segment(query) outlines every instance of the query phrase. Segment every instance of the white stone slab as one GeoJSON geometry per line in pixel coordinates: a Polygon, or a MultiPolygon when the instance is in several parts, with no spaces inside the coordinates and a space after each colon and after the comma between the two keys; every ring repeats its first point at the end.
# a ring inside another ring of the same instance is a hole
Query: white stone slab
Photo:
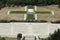
{"type": "Polygon", "coordinates": [[[28,36],[26,35],[30,36],[31,35],[38,36],[38,35],[42,38],[48,37],[50,32],[51,33],[52,33],[59,28],[60,30],[60,24],[56,24],[46,23],[0,23],[0,35],[2,36],[15,37],[16,37],[18,33],[22,33],[24,37],[25,36],[28,36]]]}

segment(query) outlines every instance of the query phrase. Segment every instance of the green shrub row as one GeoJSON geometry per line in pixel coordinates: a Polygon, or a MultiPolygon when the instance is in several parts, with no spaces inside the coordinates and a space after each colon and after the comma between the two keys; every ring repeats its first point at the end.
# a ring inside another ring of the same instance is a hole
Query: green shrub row
{"type": "Polygon", "coordinates": [[[52,14],[51,11],[35,11],[35,13],[40,14],[52,14]]]}
{"type": "Polygon", "coordinates": [[[28,12],[26,11],[10,11],[10,14],[18,14],[16,13],[22,14],[20,13],[24,14],[28,12]]]}

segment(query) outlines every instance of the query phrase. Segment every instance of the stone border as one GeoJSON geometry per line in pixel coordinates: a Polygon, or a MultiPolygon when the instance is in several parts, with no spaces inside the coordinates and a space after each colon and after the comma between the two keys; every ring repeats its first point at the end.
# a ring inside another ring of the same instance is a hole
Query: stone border
{"type": "Polygon", "coordinates": [[[9,16],[10,12],[10,11],[8,11],[7,13],[9,16]]]}
{"type": "Polygon", "coordinates": [[[54,11],[50,11],[52,12],[52,15],[54,15],[54,11]]]}
{"type": "Polygon", "coordinates": [[[35,20],[37,20],[37,14],[35,14],[35,20]]]}
{"type": "Polygon", "coordinates": [[[35,6],[35,11],[37,11],[37,6],[35,6]]]}
{"type": "Polygon", "coordinates": [[[24,14],[24,20],[26,20],[26,16],[28,15],[24,14]]]}
{"type": "Polygon", "coordinates": [[[25,6],[25,11],[27,11],[27,6],[25,6]]]}
{"type": "MultiPolygon", "coordinates": [[[[35,14],[35,20],[37,20],[37,14],[35,14]]],[[[35,6],[35,11],[37,11],[37,6],[35,6]]]]}

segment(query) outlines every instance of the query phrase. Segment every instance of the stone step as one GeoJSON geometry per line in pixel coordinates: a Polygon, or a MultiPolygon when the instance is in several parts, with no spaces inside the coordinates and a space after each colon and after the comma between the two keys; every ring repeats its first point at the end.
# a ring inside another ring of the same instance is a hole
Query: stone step
{"type": "Polygon", "coordinates": [[[34,36],[25,36],[25,40],[34,40],[34,36]]]}

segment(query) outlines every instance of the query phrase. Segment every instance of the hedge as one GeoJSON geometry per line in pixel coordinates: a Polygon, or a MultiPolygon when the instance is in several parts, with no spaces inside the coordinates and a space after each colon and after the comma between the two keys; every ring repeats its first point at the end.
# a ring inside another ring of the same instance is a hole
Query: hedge
{"type": "Polygon", "coordinates": [[[24,14],[28,12],[26,11],[10,11],[10,14],[22,14],[23,13],[24,14]]]}
{"type": "Polygon", "coordinates": [[[51,11],[35,11],[36,14],[52,14],[51,11]]]}

